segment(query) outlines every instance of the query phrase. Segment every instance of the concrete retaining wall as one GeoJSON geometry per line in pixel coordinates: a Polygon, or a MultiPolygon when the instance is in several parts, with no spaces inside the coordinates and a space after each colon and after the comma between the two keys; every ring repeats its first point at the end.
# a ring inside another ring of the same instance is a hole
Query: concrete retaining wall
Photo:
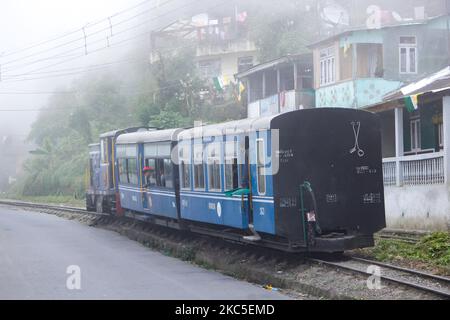
{"type": "Polygon", "coordinates": [[[445,185],[440,185],[432,186],[428,185],[424,186],[385,187],[385,200],[387,228],[394,228],[422,230],[449,230],[450,226],[450,189],[445,185]]]}

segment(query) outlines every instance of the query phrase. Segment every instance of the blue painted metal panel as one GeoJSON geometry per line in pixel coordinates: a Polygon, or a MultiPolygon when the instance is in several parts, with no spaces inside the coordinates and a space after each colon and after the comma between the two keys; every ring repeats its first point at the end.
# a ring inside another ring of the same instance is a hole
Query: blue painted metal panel
{"type": "Polygon", "coordinates": [[[253,223],[256,231],[272,234],[275,234],[275,216],[273,197],[272,159],[271,148],[271,130],[262,130],[264,131],[254,132],[250,134],[249,153],[251,158],[250,161],[250,167],[252,180],[253,200],[253,223]],[[265,166],[266,174],[265,178],[266,184],[265,192],[260,194],[258,188],[257,162],[256,155],[256,144],[258,139],[262,139],[264,141],[265,151],[265,166]]]}
{"type": "Polygon", "coordinates": [[[165,217],[177,219],[177,214],[175,192],[173,191],[158,189],[147,190],[142,192],[139,188],[121,185],[119,187],[122,205],[123,208],[142,213],[165,217]],[[145,202],[146,207],[143,206],[145,202]]]}
{"type": "Polygon", "coordinates": [[[226,226],[243,229],[248,229],[248,217],[245,210],[242,210],[242,206],[247,207],[247,200],[242,201],[241,197],[234,197],[230,198],[223,195],[225,194],[204,192],[183,192],[180,194],[181,212],[181,216],[183,219],[226,226]]]}

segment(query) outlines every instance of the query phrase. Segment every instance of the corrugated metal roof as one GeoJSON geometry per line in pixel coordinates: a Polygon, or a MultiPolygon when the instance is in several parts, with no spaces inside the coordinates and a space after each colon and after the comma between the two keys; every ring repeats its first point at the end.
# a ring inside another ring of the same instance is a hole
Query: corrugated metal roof
{"type": "Polygon", "coordinates": [[[247,70],[237,74],[234,76],[238,79],[246,78],[252,74],[268,69],[272,68],[281,64],[285,64],[293,62],[308,62],[313,63],[313,57],[312,53],[306,53],[302,54],[289,55],[282,57],[266,62],[257,65],[247,70]]]}
{"type": "Polygon", "coordinates": [[[430,92],[437,92],[446,90],[450,89],[450,66],[443,69],[420,80],[407,85],[393,92],[389,93],[383,97],[384,101],[394,100],[413,95],[422,94],[430,92]]]}
{"type": "Polygon", "coordinates": [[[440,16],[434,17],[421,21],[410,21],[400,22],[395,24],[385,25],[378,28],[373,28],[361,27],[351,28],[333,35],[329,36],[311,44],[306,47],[310,48],[314,48],[322,44],[330,41],[334,39],[340,38],[346,35],[354,32],[369,31],[382,30],[391,28],[395,28],[408,26],[419,25],[424,25],[430,22],[440,18],[445,17],[445,14],[440,16]]]}

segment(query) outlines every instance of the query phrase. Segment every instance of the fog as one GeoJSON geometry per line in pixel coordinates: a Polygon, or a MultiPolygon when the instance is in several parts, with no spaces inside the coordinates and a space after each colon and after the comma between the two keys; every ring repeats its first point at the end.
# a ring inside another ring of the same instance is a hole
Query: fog
{"type": "MultiPolygon", "coordinates": [[[[122,59],[124,55],[138,46],[145,49],[140,51],[150,50],[150,38],[143,33],[162,28],[181,18],[189,19],[193,16],[202,13],[217,4],[216,12],[222,10],[220,5],[227,4],[231,11],[251,4],[265,8],[268,16],[283,10],[275,1],[238,1],[234,2],[190,0],[156,0],[152,1],[132,0],[2,0],[0,6],[0,162],[4,173],[16,170],[5,166],[20,160],[32,146],[26,146],[22,143],[28,135],[30,127],[38,114],[39,108],[45,107],[52,92],[66,90],[75,79],[79,79],[84,68],[101,64],[113,64],[122,59]]],[[[373,1],[361,0],[291,0],[295,7],[315,15],[316,20],[320,20],[320,34],[324,37],[346,29],[366,26],[370,21],[375,24],[379,17],[388,13],[393,21],[400,23],[436,16],[445,12],[445,1],[397,0],[377,0],[373,1]]],[[[120,66],[126,78],[126,66],[120,66]]]]}
{"type": "Polygon", "coordinates": [[[195,5],[188,5],[193,1],[165,0],[146,1],[140,0],[38,0],[2,0],[0,6],[0,161],[2,175],[0,179],[13,175],[26,155],[26,151],[34,147],[24,143],[29,133],[30,126],[36,118],[40,108],[45,107],[51,94],[56,91],[64,91],[74,80],[83,76],[82,71],[93,65],[119,61],[136,46],[149,46],[149,38],[141,35],[145,32],[164,26],[196,9],[195,5]],[[87,35],[86,42],[81,38],[87,35]]]}

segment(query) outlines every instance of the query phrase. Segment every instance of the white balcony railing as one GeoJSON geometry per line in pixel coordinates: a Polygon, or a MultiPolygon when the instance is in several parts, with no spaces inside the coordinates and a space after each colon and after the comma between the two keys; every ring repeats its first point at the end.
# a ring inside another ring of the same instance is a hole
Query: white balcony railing
{"type": "Polygon", "coordinates": [[[443,184],[445,183],[444,162],[444,156],[443,152],[402,157],[398,158],[389,158],[383,159],[383,173],[384,185],[389,186],[396,185],[397,179],[400,181],[400,185],[408,185],[412,186],[419,185],[428,185],[443,184]],[[399,162],[400,168],[399,172],[397,172],[397,162],[399,162]],[[400,173],[400,177],[396,176],[400,173]]]}

